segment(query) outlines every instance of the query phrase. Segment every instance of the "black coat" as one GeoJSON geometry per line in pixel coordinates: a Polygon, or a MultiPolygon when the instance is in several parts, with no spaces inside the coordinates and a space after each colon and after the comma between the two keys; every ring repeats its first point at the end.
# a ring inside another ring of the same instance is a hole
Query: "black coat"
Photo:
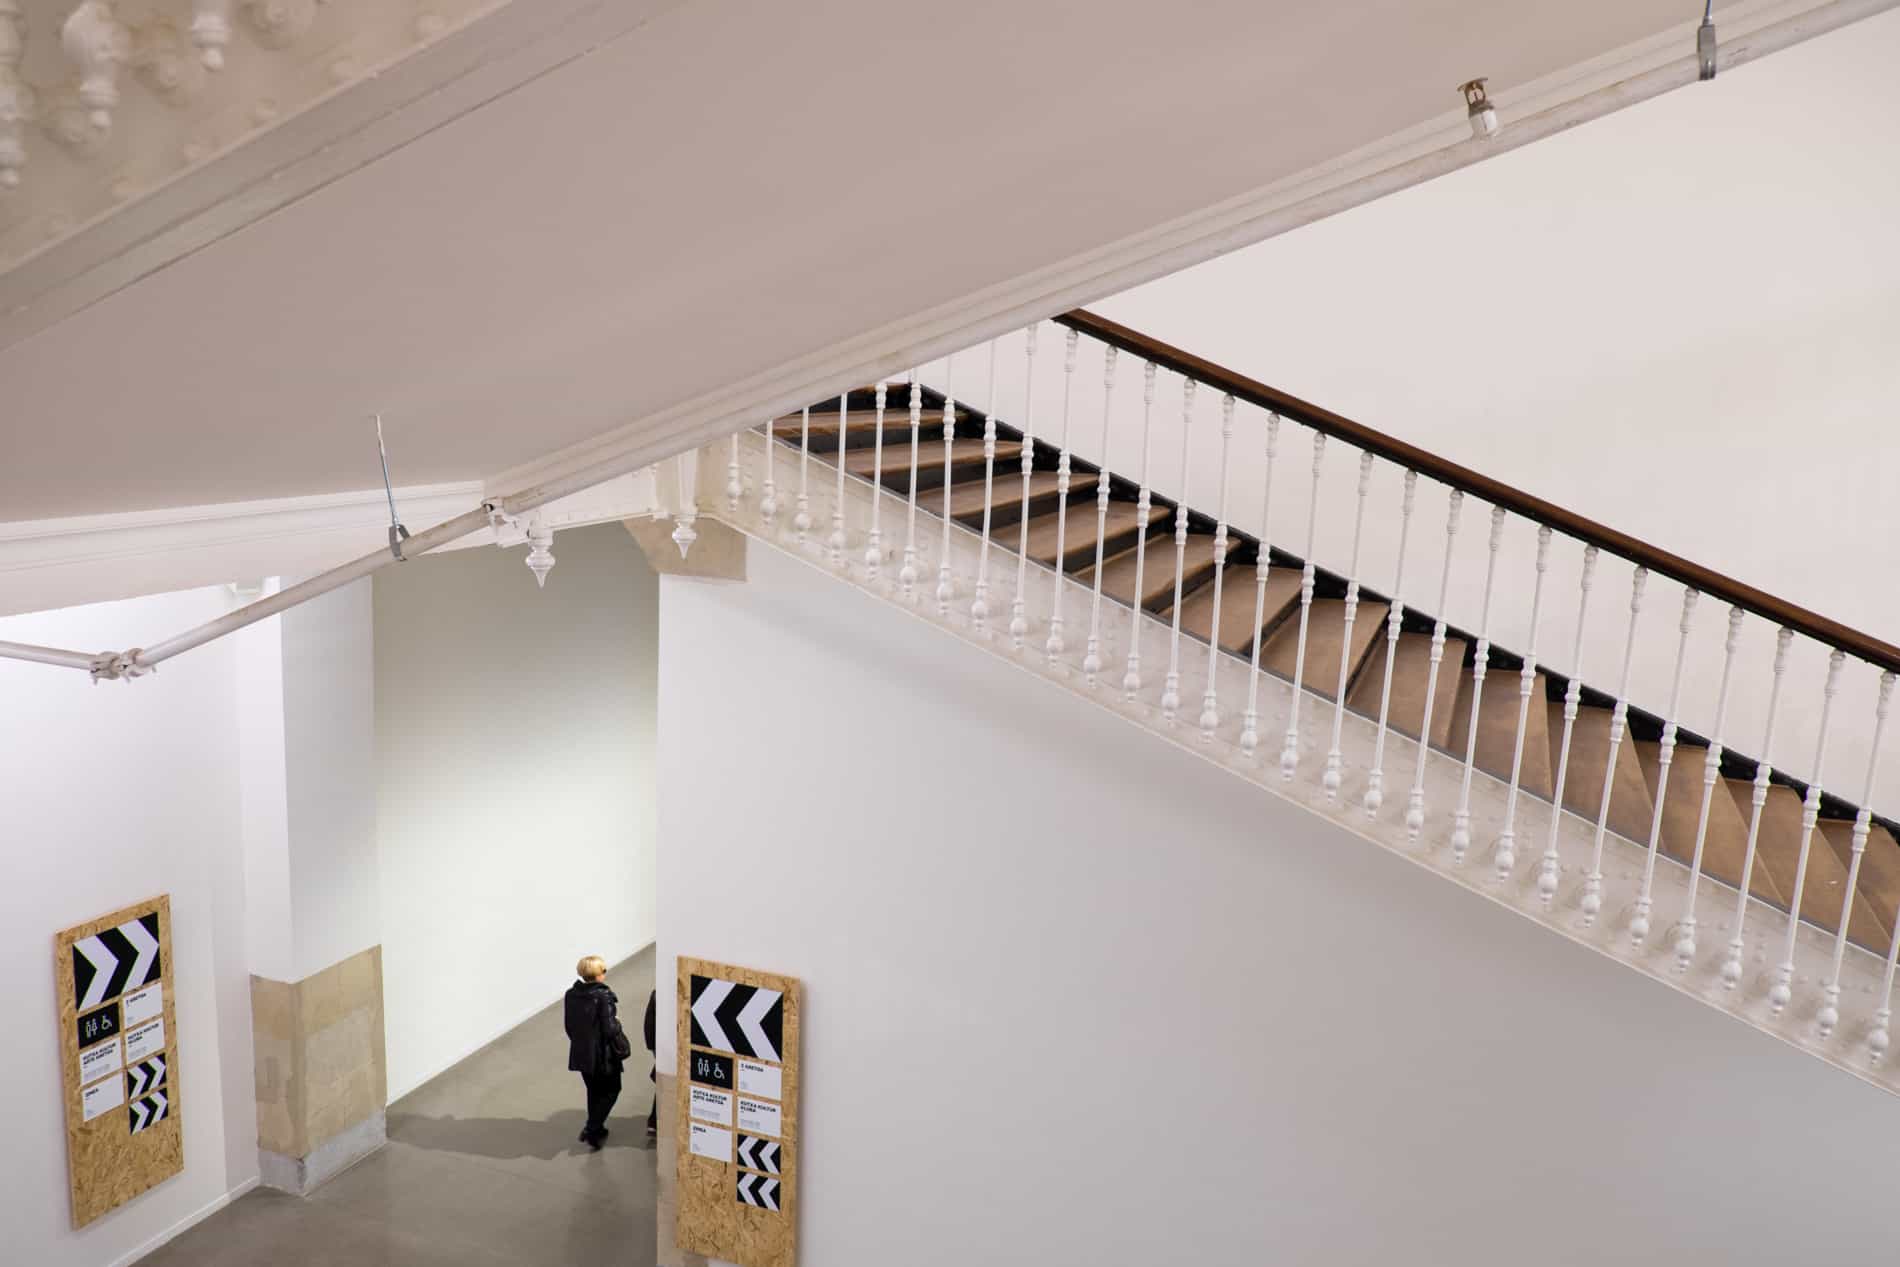
{"type": "Polygon", "coordinates": [[[577,981],[566,993],[564,1003],[564,1025],[570,1041],[569,1068],[588,1076],[622,1072],[625,1062],[614,1053],[610,1039],[625,1035],[617,1016],[617,997],[604,982],[577,981]]]}

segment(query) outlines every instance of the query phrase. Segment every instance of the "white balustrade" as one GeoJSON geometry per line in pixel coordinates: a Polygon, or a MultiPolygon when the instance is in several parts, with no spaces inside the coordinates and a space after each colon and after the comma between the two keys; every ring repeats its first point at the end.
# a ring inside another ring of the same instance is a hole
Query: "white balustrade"
{"type": "Polygon", "coordinates": [[[884,431],[887,408],[887,382],[879,379],[875,388],[873,495],[871,501],[871,519],[863,557],[868,579],[875,582],[880,578],[883,550],[881,527],[881,511],[883,500],[883,461],[884,431]]]}
{"type": "Polygon", "coordinates": [[[1315,559],[1317,518],[1326,435],[1316,431],[1313,438],[1312,483],[1310,494],[1295,661],[1289,704],[1289,711],[1280,760],[1282,781],[1290,781],[1296,772],[1299,758],[1299,741],[1298,726],[1304,678],[1304,670],[1316,576],[1315,559]]]}
{"type": "Polygon", "coordinates": [[[1501,881],[1509,879],[1515,867],[1515,819],[1521,788],[1521,773],[1531,704],[1538,667],[1537,659],[1542,599],[1552,532],[1548,525],[1538,527],[1534,586],[1529,626],[1528,644],[1519,676],[1519,704],[1504,820],[1494,851],[1493,862],[1496,878],[1501,881]]]}
{"type": "Polygon", "coordinates": [[[1272,484],[1281,420],[1279,414],[1269,413],[1266,431],[1266,456],[1255,572],[1255,598],[1248,697],[1239,744],[1243,753],[1251,756],[1256,750],[1258,742],[1258,696],[1261,677],[1260,659],[1264,642],[1265,600],[1270,568],[1270,513],[1272,484]]]}
{"type": "Polygon", "coordinates": [[[1108,458],[1117,349],[1108,345],[1104,350],[1102,431],[1097,457],[1098,471],[1096,503],[1097,519],[1090,620],[1083,665],[1086,684],[1095,685],[1101,667],[1100,636],[1103,572],[1110,491],[1108,458]]]}
{"type": "Polygon", "coordinates": [[[1778,1016],[1792,999],[1795,947],[1815,826],[1818,818],[1831,712],[1845,658],[1844,652],[1835,649],[1830,656],[1811,775],[1803,802],[1800,843],[1782,954],[1769,995],[1770,1008],[1778,1016]]]}
{"type": "Polygon", "coordinates": [[[1045,643],[1045,655],[1052,665],[1065,650],[1063,610],[1066,585],[1066,532],[1071,475],[1071,459],[1069,439],[1073,381],[1079,335],[1073,328],[1066,330],[1063,396],[1057,472],[1057,535],[1055,565],[1056,573],[1049,630],[1045,643]]]}
{"type": "Polygon", "coordinates": [[[812,523],[809,494],[810,422],[810,407],[805,407],[801,412],[800,458],[798,471],[799,479],[793,522],[797,542],[801,545],[805,543],[812,523]]]}
{"type": "Polygon", "coordinates": [[[1705,846],[1713,799],[1719,779],[1724,750],[1725,723],[1733,668],[1744,614],[1740,606],[1732,606],[1729,613],[1723,666],[1711,743],[1704,762],[1703,783],[1685,910],[1676,927],[1672,938],[1677,972],[1686,972],[1696,955],[1697,907],[1705,846]]]}
{"type": "Polygon", "coordinates": [[[691,546],[697,540],[696,521],[698,512],[694,484],[694,469],[688,466],[689,453],[682,453],[675,458],[675,469],[679,486],[680,504],[671,538],[679,549],[682,559],[687,556],[691,546]]]}
{"type": "Polygon", "coordinates": [[[1360,457],[1355,518],[1348,572],[1348,581],[1343,610],[1343,626],[1332,735],[1322,777],[1322,787],[1329,802],[1337,800],[1343,773],[1342,740],[1346,690],[1354,649],[1353,634],[1360,597],[1359,564],[1364,522],[1374,454],[1363,451],[1360,457]]]}
{"type": "Polygon", "coordinates": [[[1862,862],[1871,830],[1871,805],[1881,746],[1895,679],[1894,672],[1882,672],[1879,682],[1873,737],[1870,745],[1867,771],[1851,837],[1851,856],[1828,982],[1825,987],[1823,1004],[1817,1016],[1817,1025],[1822,1039],[1830,1036],[1840,1019],[1841,978],[1852,910],[1862,862]]]}
{"type": "Polygon", "coordinates": [[[1760,825],[1772,776],[1770,757],[1780,696],[1793,632],[1789,627],[1778,629],[1771,690],[1769,697],[1759,758],[1752,785],[1750,817],[1734,918],[1734,929],[1720,972],[1726,989],[1733,990],[1742,979],[1745,946],[1746,918],[1753,870],[1757,857],[1760,825]]]}
{"type": "Polygon", "coordinates": [[[1574,727],[1579,714],[1587,615],[1594,573],[1599,554],[1597,546],[1590,545],[1584,550],[1579,588],[1579,603],[1575,625],[1576,633],[1571,659],[1571,673],[1564,697],[1562,716],[1563,722],[1552,796],[1552,808],[1546,842],[1536,877],[1536,888],[1541,902],[1547,910],[1552,904],[1559,889],[1560,870],[1558,837],[1562,822],[1565,792],[1574,727]]]}
{"type": "Polygon", "coordinates": [[[996,370],[997,340],[991,339],[989,349],[985,399],[984,456],[984,500],[982,510],[978,570],[971,610],[972,625],[980,632],[986,630],[989,613],[988,568],[994,495],[994,468],[997,438],[996,405],[996,370]]]}
{"type": "Polygon", "coordinates": [[[916,583],[919,578],[916,538],[918,483],[921,460],[920,438],[922,409],[921,385],[913,373],[909,401],[910,449],[906,539],[899,579],[902,594],[906,602],[914,601],[916,583]]]}
{"type": "Polygon", "coordinates": [[[1653,886],[1669,780],[1677,742],[1680,696],[1688,643],[1698,598],[1697,590],[1685,588],[1679,627],[1679,637],[1668,707],[1658,753],[1658,771],[1642,882],[1628,929],[1632,948],[1640,948],[1648,938],[1653,901],[1653,886]]]}
{"type": "MultiPolygon", "coordinates": [[[[1129,632],[1129,647],[1122,686],[1124,699],[1133,703],[1141,687],[1140,652],[1145,571],[1146,539],[1144,535],[1136,557],[1134,591],[1136,597],[1130,613],[1129,632]]],[[[1145,533],[1152,507],[1149,468],[1151,453],[1152,419],[1157,369],[1153,360],[1144,363],[1142,440],[1138,479],[1137,520],[1145,533]]]]}
{"type": "Polygon", "coordinates": [[[1216,529],[1213,546],[1213,596],[1209,637],[1206,680],[1199,723],[1202,742],[1211,741],[1219,724],[1217,669],[1220,646],[1221,611],[1225,568],[1229,545],[1227,514],[1230,456],[1234,425],[1235,397],[1227,393],[1222,400],[1221,449],[1216,529]]]}
{"type": "Polygon", "coordinates": [[[1628,698],[1637,632],[1648,569],[1639,565],[1633,573],[1628,628],[1622,672],[1609,727],[1608,746],[1593,844],[1591,865],[1586,875],[1579,906],[1586,927],[1593,924],[1602,907],[1603,881],[1602,862],[1607,830],[1607,819],[1612,799],[1620,749],[1627,727],[1628,698]]]}
{"type": "Polygon", "coordinates": [[[761,491],[759,507],[761,522],[768,531],[774,527],[778,510],[777,491],[775,481],[775,466],[776,442],[774,434],[774,417],[768,416],[765,422],[765,443],[762,456],[761,491]]]}
{"type": "Polygon", "coordinates": [[[951,537],[951,504],[953,477],[953,461],[956,425],[956,404],[953,387],[953,356],[946,358],[943,422],[942,524],[936,597],[939,617],[947,616],[954,589],[950,551],[951,537]]]}
{"type": "Polygon", "coordinates": [[[1445,546],[1434,628],[1431,641],[1426,693],[1423,706],[1413,779],[1409,793],[1405,820],[1408,838],[1415,841],[1422,830],[1424,819],[1424,781],[1438,679],[1446,641],[1446,621],[1444,617],[1448,597],[1455,542],[1463,501],[1463,491],[1454,489],[1449,496],[1445,546]]]}
{"type": "Polygon", "coordinates": [[[1481,704],[1490,651],[1490,621],[1496,569],[1505,518],[1504,508],[1494,506],[1492,511],[1484,589],[1481,604],[1479,636],[1474,653],[1472,702],[1468,719],[1466,751],[1459,800],[1454,812],[1450,843],[1453,862],[1462,863],[1470,845],[1470,795],[1475,765],[1475,750],[1480,727],[1481,704]]]}
{"type": "Polygon", "coordinates": [[[1185,553],[1189,522],[1188,508],[1191,425],[1197,383],[1192,378],[1183,378],[1182,439],[1180,489],[1175,518],[1175,543],[1176,549],[1169,665],[1160,702],[1163,718],[1171,723],[1176,718],[1180,701],[1180,673],[1179,662],[1185,553]]]}
{"type": "Polygon", "coordinates": [[[729,451],[726,488],[727,508],[729,512],[737,512],[744,491],[740,468],[739,437],[736,431],[729,439],[729,451]]]}
{"type": "Polygon", "coordinates": [[[1374,751],[1363,803],[1368,817],[1376,816],[1383,804],[1384,778],[1383,764],[1385,742],[1388,730],[1392,680],[1405,608],[1402,595],[1405,562],[1417,482],[1417,472],[1408,468],[1404,474],[1400,534],[1391,600],[1387,621],[1387,644],[1374,751]]]}
{"type": "Polygon", "coordinates": [[[1018,564],[1009,630],[1013,649],[1021,651],[1028,629],[1025,593],[1027,580],[1028,544],[1034,452],[1033,413],[1034,371],[1037,346],[1038,326],[1033,323],[1026,330],[1024,406],[1021,425],[1022,435],[1021,471],[1022,487],[1022,507],[1019,521],[1018,564]]]}
{"type": "Polygon", "coordinates": [[[838,408],[838,439],[836,451],[836,484],[831,521],[832,529],[827,540],[828,556],[833,568],[843,567],[846,547],[845,505],[846,448],[848,439],[848,395],[841,391],[838,408]]]}

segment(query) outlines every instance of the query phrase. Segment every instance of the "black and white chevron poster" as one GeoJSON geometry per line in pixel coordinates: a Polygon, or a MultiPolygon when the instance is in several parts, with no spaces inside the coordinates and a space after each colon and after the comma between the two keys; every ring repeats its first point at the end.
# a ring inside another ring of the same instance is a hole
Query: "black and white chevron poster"
{"type": "Polygon", "coordinates": [[[779,1181],[762,1175],[740,1172],[736,1181],[737,1199],[740,1203],[775,1212],[779,1210],[778,1197],[779,1181]]]}
{"type": "Polygon", "coordinates": [[[166,1118],[169,1106],[169,1097],[167,1092],[157,1092],[145,1098],[132,1102],[128,1108],[131,1135],[137,1135],[166,1118]]]}
{"type": "Polygon", "coordinates": [[[776,1175],[780,1173],[779,1158],[780,1143],[744,1134],[738,1136],[737,1161],[740,1167],[776,1175]]]}
{"type": "Polygon", "coordinates": [[[783,1008],[781,992],[698,975],[691,978],[691,1037],[694,1045],[779,1063],[783,1039],[783,1008]]]}
{"type": "Polygon", "coordinates": [[[161,976],[159,915],[155,912],[74,942],[72,947],[75,1008],[83,1013],[127,992],[153,983],[161,976]]]}
{"type": "Polygon", "coordinates": [[[142,1061],[127,1069],[127,1100],[135,1100],[166,1083],[167,1061],[161,1056],[142,1061]]]}

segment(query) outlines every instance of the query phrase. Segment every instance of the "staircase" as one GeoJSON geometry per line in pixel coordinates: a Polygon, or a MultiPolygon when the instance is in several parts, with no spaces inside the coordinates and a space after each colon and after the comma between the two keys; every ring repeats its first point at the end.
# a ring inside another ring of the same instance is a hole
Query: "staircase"
{"type": "Polygon", "coordinates": [[[1851,652],[1881,670],[1868,789],[1900,652],[1783,605],[1380,435],[1084,312],[1061,317],[1071,375],[1080,335],[1140,358],[1150,419],[1158,370],[1222,397],[1222,496],[1236,401],[1258,407],[1267,435],[1266,495],[1305,470],[1275,472],[1275,449],[1288,422],[1313,431],[1313,505],[1318,506],[1323,445],[1342,439],[1359,451],[1359,497],[1349,569],[1329,569],[1305,558],[1232,527],[1228,505],[1185,507],[1151,489],[1148,421],[1136,478],[1108,471],[1015,421],[979,414],[920,383],[860,389],[703,450],[682,523],[709,509],[738,528],[877,593],[1458,881],[1892,1091],[1897,1083],[1886,1064],[1900,870],[1895,824],[1680,725],[1675,697],[1664,714],[1630,704],[1628,660],[1649,572],[1684,582],[1674,692],[1680,694],[1690,624],[1701,595],[1731,603],[1716,730],[1729,703],[1738,636],[1751,613],[1778,624],[1771,699],[1782,699],[1790,640],[1821,633],[1832,650],[1815,769],[1819,771],[1843,660],[1851,652]],[[1635,565],[1621,689],[1606,693],[1541,661],[1374,589],[1357,574],[1371,463],[1381,457],[1406,468],[1400,542],[1414,534],[1413,483],[1421,476],[1451,484],[1449,543],[1465,494],[1492,502],[1484,622],[1489,623],[1503,517],[1522,512],[1539,525],[1535,613],[1561,606],[1543,592],[1545,555],[1557,531],[1585,543],[1580,600],[1587,605],[1598,555],[1613,549],[1635,565]]]}

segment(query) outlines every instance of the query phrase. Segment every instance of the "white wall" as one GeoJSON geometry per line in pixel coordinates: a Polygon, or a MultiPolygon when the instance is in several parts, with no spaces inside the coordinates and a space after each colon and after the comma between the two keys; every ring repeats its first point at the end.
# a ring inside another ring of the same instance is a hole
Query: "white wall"
{"type": "MultiPolygon", "coordinates": [[[[6,1229],[5,1261],[44,1267],[99,1267],[124,1260],[257,1176],[244,916],[235,643],[225,641],[194,651],[135,683],[92,685],[81,672],[0,661],[0,849],[5,853],[6,879],[0,890],[0,1118],[0,1222],[6,1229]],[[180,1059],[176,1070],[185,1136],[184,1173],[76,1234],[70,1224],[51,938],[57,931],[160,893],[170,893],[180,1059]]],[[[222,614],[230,605],[223,589],[204,589],[0,620],[0,639],[99,648],[133,645],[222,614]]]]}
{"type": "MultiPolygon", "coordinates": [[[[802,1258],[830,1267],[988,1263],[1598,1263],[1765,1264],[1886,1254],[1895,1230],[1889,1178],[1895,1104],[1875,1091],[1384,853],[774,553],[754,548],[747,585],[722,587],[669,578],[662,583],[660,982],[665,991],[676,954],[703,956],[803,978],[802,1258]]],[[[674,1068],[670,1025],[661,1025],[661,1068],[674,1068]]]]}
{"type": "Polygon", "coordinates": [[[554,1000],[571,979],[572,965],[585,953],[624,956],[654,939],[653,749],[657,639],[657,580],[623,527],[611,524],[559,533],[554,545],[558,565],[538,592],[521,551],[469,550],[412,561],[375,577],[375,711],[379,773],[378,830],[390,1095],[398,1097],[554,1000]]]}

